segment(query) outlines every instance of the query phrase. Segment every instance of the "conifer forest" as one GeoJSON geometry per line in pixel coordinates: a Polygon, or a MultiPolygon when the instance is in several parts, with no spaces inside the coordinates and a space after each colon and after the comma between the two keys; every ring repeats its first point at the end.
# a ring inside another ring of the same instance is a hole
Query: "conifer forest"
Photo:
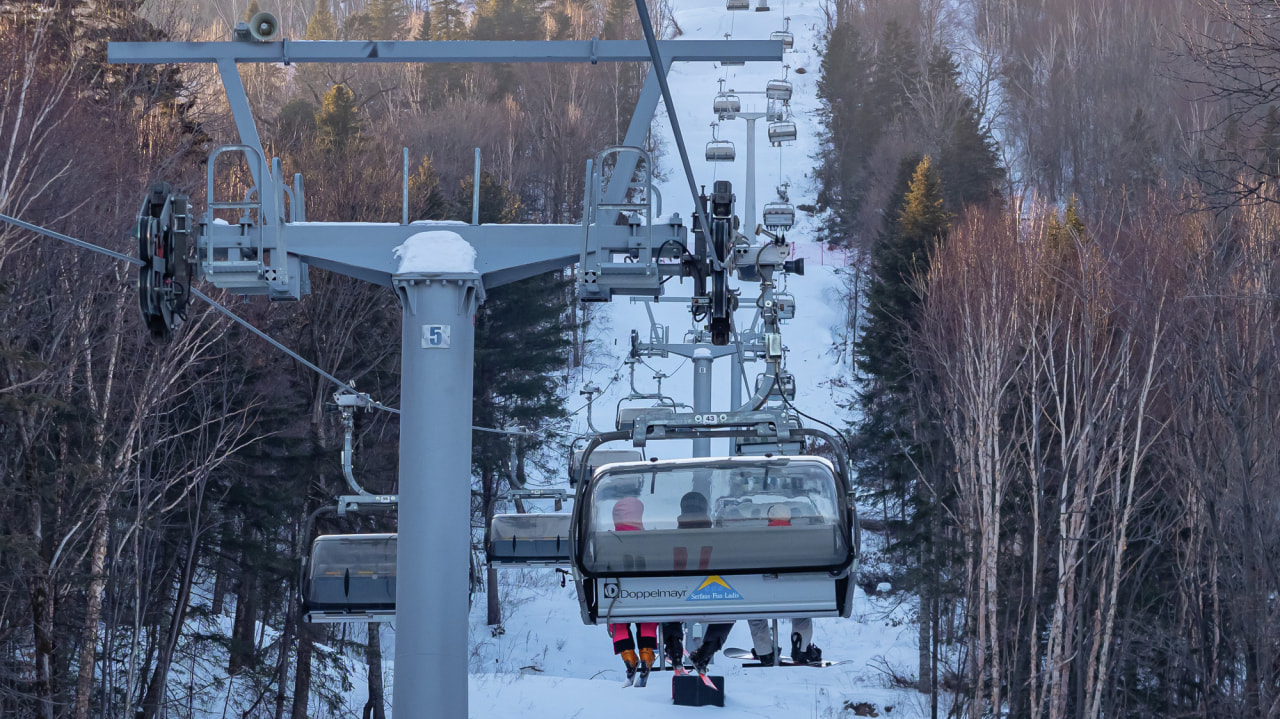
{"type": "MultiPolygon", "coordinates": [[[[818,200],[796,208],[814,218],[824,246],[842,250],[848,342],[840,388],[865,534],[881,538],[857,582],[870,591],[887,583],[909,604],[920,658],[895,680],[919,692],[938,716],[1045,718],[1280,718],[1280,0],[823,0],[818,88],[822,152],[801,162],[818,200]]],[[[13,226],[0,223],[0,718],[194,718],[193,698],[234,684],[254,698],[242,716],[302,719],[346,692],[337,655],[356,651],[379,677],[384,656],[377,624],[308,624],[298,615],[299,561],[317,530],[395,532],[395,517],[310,518],[348,488],[339,461],[345,431],[328,381],[198,302],[171,344],[153,345],[138,314],[135,270],[13,226]],[[176,668],[214,650],[226,656],[217,686],[202,686],[176,668]],[[196,632],[199,615],[229,617],[229,634],[196,632]]],[[[644,38],[631,0],[0,0],[0,212],[130,255],[140,197],[158,176],[202,200],[210,148],[234,141],[236,130],[213,65],[108,65],[108,41],[228,40],[230,27],[268,9],[294,40],[567,40],[644,38]]],[[[583,220],[584,166],[602,148],[622,141],[648,69],[647,63],[240,65],[266,153],[308,177],[308,220],[399,222],[402,148],[410,148],[409,220],[472,220],[472,148],[484,147],[480,222],[573,223],[583,220]]],[[[488,291],[476,319],[474,425],[538,429],[517,435],[473,432],[472,523],[476,550],[508,490],[563,465],[571,375],[592,357],[593,306],[577,302],[573,267],[488,291]]],[[[394,407],[400,401],[398,301],[392,292],[351,278],[313,270],[306,301],[274,303],[208,290],[213,297],[322,369],[394,407]]],[[[373,493],[395,493],[399,423],[392,413],[358,413],[354,472],[373,493]]],[[[494,568],[479,563],[472,584],[490,626],[500,627],[507,612],[494,568]]],[[[661,37],[681,37],[668,0],[648,3],[661,37]]],[[[382,719],[391,693],[371,679],[367,717],[382,719]]],[[[660,172],[679,174],[674,148],[655,143],[660,172]]],[[[252,179],[228,175],[225,194],[244,193],[252,179]]]]}

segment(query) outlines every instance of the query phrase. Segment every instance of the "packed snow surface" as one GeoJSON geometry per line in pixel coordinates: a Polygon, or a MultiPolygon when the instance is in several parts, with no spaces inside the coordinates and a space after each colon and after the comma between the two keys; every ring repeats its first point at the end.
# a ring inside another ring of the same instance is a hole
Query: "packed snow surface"
{"type": "Polygon", "coordinates": [[[476,271],[476,250],[456,232],[437,230],[414,234],[393,250],[393,255],[399,262],[396,274],[417,273],[455,273],[476,271]]]}

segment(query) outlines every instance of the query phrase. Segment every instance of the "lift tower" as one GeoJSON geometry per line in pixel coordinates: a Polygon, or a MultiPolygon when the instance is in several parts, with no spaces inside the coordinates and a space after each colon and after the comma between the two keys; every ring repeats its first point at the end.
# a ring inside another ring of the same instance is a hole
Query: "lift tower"
{"type": "Polygon", "coordinates": [[[403,222],[399,224],[306,222],[303,178],[286,183],[279,160],[266,158],[237,67],[238,63],[399,63],[652,62],[624,143],[630,147],[608,182],[605,199],[623,201],[642,147],[671,62],[781,61],[784,51],[781,41],[655,41],[646,21],[647,41],[480,42],[347,42],[271,40],[257,16],[252,27],[239,28],[231,42],[110,43],[107,58],[112,63],[203,63],[217,65],[241,141],[211,151],[205,213],[195,222],[184,197],[159,184],[148,196],[140,217],[141,307],[154,334],[164,339],[183,319],[193,277],[236,293],[295,301],[308,292],[308,266],[337,272],[394,289],[402,304],[402,379],[397,606],[419,610],[398,612],[393,707],[402,712],[467,717],[467,613],[471,424],[475,313],[487,289],[579,262],[591,271],[592,285],[581,289],[594,300],[609,300],[616,294],[659,296],[662,277],[723,270],[724,257],[695,256],[686,249],[686,230],[677,218],[661,226],[641,227],[632,213],[602,213],[582,225],[465,225],[403,222]],[[215,173],[218,157],[229,153],[244,158],[255,185],[245,198],[216,198],[215,173]],[[400,262],[405,256],[425,252],[426,262],[400,262]],[[239,213],[234,223],[214,213],[239,213]]]}

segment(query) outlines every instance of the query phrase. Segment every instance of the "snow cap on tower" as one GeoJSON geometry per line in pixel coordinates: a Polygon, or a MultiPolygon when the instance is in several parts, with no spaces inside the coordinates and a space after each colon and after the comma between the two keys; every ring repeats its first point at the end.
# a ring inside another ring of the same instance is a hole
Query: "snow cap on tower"
{"type": "Polygon", "coordinates": [[[475,272],[476,251],[468,242],[455,232],[438,230],[418,233],[411,236],[393,250],[393,257],[399,261],[395,274],[420,273],[462,273],[475,272]]]}

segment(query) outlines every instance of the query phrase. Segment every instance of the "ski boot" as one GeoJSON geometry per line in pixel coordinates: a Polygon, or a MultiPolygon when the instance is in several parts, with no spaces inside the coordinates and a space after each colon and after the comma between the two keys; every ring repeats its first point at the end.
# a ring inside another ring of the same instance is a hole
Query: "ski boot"
{"type": "Polygon", "coordinates": [[[638,687],[645,687],[647,683],[655,658],[655,653],[653,649],[647,648],[641,648],[639,655],[639,662],[635,684],[638,687]]]}
{"type": "Polygon", "coordinates": [[[715,652],[708,644],[704,643],[689,655],[691,661],[697,674],[704,684],[714,689],[715,685],[707,675],[708,667],[715,652]]]}
{"type": "Polygon", "coordinates": [[[752,649],[752,656],[758,660],[760,664],[767,666],[777,666],[778,662],[774,652],[769,652],[762,654],[757,653],[756,650],[752,649]]]}
{"type": "Polygon", "coordinates": [[[633,686],[637,672],[639,661],[635,651],[631,649],[626,649],[621,652],[621,656],[626,666],[626,681],[623,686],[623,688],[633,686]]]}
{"type": "Polygon", "coordinates": [[[798,632],[792,634],[791,641],[791,657],[793,661],[798,664],[812,664],[821,662],[822,656],[821,650],[811,642],[807,647],[801,648],[802,638],[798,632]]]}

